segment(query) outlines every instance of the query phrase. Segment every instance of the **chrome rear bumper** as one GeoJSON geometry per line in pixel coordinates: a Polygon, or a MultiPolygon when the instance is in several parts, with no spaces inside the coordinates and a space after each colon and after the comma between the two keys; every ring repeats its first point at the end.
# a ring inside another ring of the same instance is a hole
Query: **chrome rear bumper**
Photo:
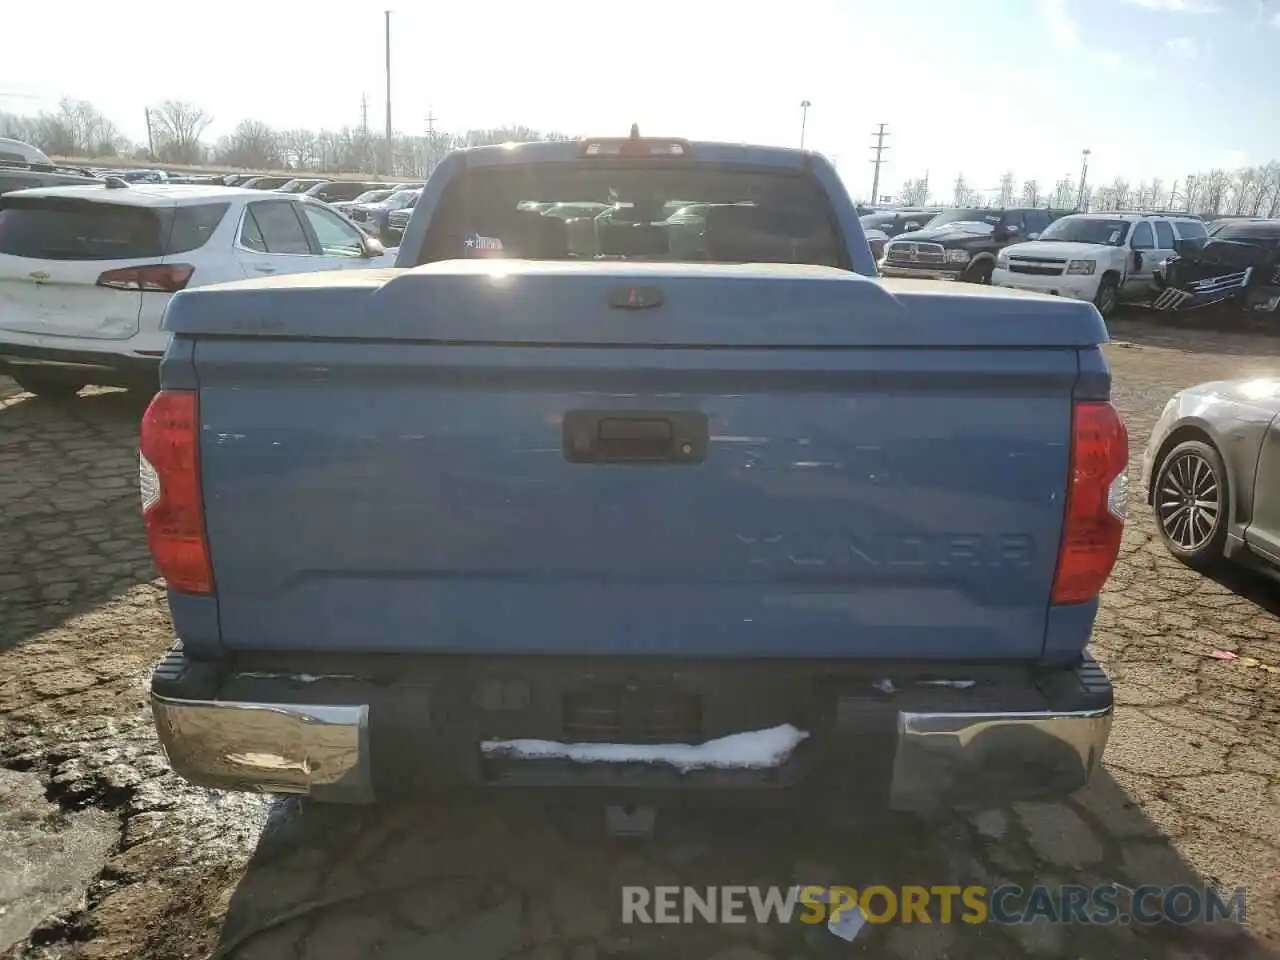
{"type": "MultiPolygon", "coordinates": [[[[845,790],[882,794],[891,809],[923,812],[947,806],[980,806],[1064,795],[1084,785],[1100,764],[1111,727],[1110,687],[1096,665],[1092,666],[1105,685],[1105,706],[1071,710],[955,712],[896,711],[896,733],[886,746],[892,759],[884,768],[867,762],[868,731],[857,726],[856,715],[866,716],[865,698],[839,698],[837,726],[821,747],[821,761],[795,773],[797,779],[814,774],[846,781],[845,790]],[[891,770],[886,784],[880,770],[891,770]]],[[[183,699],[152,693],[152,705],[159,736],[174,771],[196,785],[232,790],[305,795],[329,802],[366,803],[374,801],[369,705],[293,704],[183,699]]],[[[696,775],[676,781],[696,790],[696,775]]],[[[876,724],[877,735],[888,725],[876,724]]]]}
{"type": "Polygon", "coordinates": [[[226,790],[306,795],[333,802],[367,803],[373,800],[369,743],[368,705],[306,705],[187,700],[167,697],[152,693],[152,707],[158,734],[173,770],[193,784],[226,790]]]}
{"type": "Polygon", "coordinates": [[[898,810],[929,810],[949,798],[958,798],[980,806],[1042,796],[1064,795],[1084,785],[1100,765],[1112,723],[1112,707],[1069,712],[984,713],[900,713],[889,807],[898,810]]]}

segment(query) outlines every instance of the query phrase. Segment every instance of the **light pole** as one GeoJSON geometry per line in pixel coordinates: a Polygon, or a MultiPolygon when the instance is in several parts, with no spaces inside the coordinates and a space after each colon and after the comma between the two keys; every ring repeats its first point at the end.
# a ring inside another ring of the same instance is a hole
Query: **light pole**
{"type": "Polygon", "coordinates": [[[394,156],[392,114],[391,83],[391,11],[384,11],[385,21],[385,58],[386,92],[385,139],[386,163],[386,171],[389,176],[394,176],[394,156]]]}
{"type": "Polygon", "coordinates": [[[811,105],[808,99],[801,101],[800,106],[802,110],[802,120],[800,142],[800,149],[804,149],[807,120],[807,112],[811,105]]]}
{"type": "Polygon", "coordinates": [[[1077,204],[1077,209],[1083,212],[1088,168],[1088,161],[1091,151],[1088,147],[1082,150],[1082,163],[1077,204]]]}

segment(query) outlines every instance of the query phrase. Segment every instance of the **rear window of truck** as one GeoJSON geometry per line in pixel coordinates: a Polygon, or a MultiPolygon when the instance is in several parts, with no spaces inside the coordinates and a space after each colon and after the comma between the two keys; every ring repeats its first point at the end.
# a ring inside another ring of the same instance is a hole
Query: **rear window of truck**
{"type": "Polygon", "coordinates": [[[11,196],[0,199],[0,254],[35,259],[88,261],[157,258],[170,254],[185,253],[205,245],[226,212],[230,204],[215,203],[158,209],[64,198],[11,196]]]}
{"type": "Polygon", "coordinates": [[[810,176],[792,171],[676,163],[629,163],[611,160],[503,166],[466,170],[446,185],[415,262],[475,257],[514,257],[542,260],[606,260],[728,263],[773,262],[850,268],[827,195],[810,176]],[[564,210],[581,209],[581,216],[563,216],[564,210]]]}

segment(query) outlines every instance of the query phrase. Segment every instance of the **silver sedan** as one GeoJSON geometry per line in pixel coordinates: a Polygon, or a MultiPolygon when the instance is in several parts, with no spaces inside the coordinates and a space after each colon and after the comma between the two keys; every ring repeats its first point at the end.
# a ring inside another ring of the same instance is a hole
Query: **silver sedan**
{"type": "Polygon", "coordinates": [[[1193,567],[1206,568],[1225,558],[1280,567],[1280,379],[1214,381],[1183,390],[1170,399],[1154,427],[1143,460],[1143,486],[1165,544],[1174,556],[1193,567]]]}

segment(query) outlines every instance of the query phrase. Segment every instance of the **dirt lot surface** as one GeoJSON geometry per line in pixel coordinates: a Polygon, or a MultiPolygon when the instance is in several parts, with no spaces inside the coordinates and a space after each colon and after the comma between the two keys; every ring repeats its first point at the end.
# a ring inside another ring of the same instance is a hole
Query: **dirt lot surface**
{"type": "MultiPolygon", "coordinates": [[[[1104,775],[1067,803],[1016,806],[930,824],[900,819],[889,828],[808,823],[779,815],[676,818],[662,823],[655,839],[629,842],[605,836],[599,816],[490,806],[350,809],[193,789],[170,774],[153,735],[145,700],[148,671],[171,642],[167,606],[141,536],[136,489],[137,401],[121,393],[91,390],[67,406],[36,400],[0,378],[0,956],[7,958],[477,958],[713,957],[722,960],[856,956],[907,958],[1247,958],[1269,956],[1280,946],[1280,675],[1206,655],[1225,649],[1270,665],[1280,663],[1279,586],[1243,572],[1217,582],[1179,566],[1161,548],[1145,506],[1135,501],[1119,567],[1106,592],[1094,646],[1116,682],[1119,703],[1104,775]],[[621,884],[992,884],[1119,884],[1119,896],[1141,883],[1247,886],[1247,926],[916,925],[867,927],[850,946],[820,926],[623,926],[621,884]]],[[[1108,353],[1136,457],[1171,392],[1206,379],[1280,373],[1280,339],[1190,331],[1168,332],[1132,319],[1116,322],[1108,353]]]]}

